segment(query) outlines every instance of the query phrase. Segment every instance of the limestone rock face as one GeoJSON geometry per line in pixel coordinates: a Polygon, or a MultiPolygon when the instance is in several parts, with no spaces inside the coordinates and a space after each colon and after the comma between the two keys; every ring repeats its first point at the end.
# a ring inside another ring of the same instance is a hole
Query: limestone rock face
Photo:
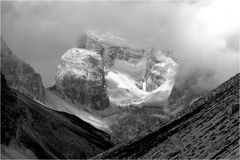
{"type": "Polygon", "coordinates": [[[40,74],[36,73],[32,67],[21,60],[14,55],[5,42],[1,37],[1,70],[4,75],[5,75],[7,82],[9,86],[20,91],[29,96],[37,99],[43,102],[45,102],[45,89],[42,83],[42,80],[40,74]]]}
{"type": "Polygon", "coordinates": [[[178,69],[178,65],[172,58],[168,56],[164,53],[160,51],[157,52],[152,50],[148,49],[141,48],[136,45],[131,43],[127,40],[113,35],[108,33],[101,34],[94,32],[85,32],[79,40],[78,47],[83,48],[97,52],[102,57],[103,63],[106,68],[106,77],[107,93],[109,97],[111,103],[118,106],[141,105],[158,105],[166,101],[171,92],[172,88],[174,84],[176,74],[178,69]]]}
{"type": "Polygon", "coordinates": [[[109,102],[106,91],[104,76],[104,67],[102,61],[102,59],[100,55],[93,51],[89,51],[84,49],[73,48],[68,50],[61,58],[61,63],[58,67],[57,70],[56,83],[56,87],[59,92],[64,99],[67,99],[77,104],[86,105],[98,110],[108,107],[109,102]]]}

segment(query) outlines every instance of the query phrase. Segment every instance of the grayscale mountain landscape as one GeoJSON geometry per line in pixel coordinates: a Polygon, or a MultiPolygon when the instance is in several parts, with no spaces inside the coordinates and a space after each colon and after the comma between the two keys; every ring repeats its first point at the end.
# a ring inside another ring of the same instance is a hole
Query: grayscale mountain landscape
{"type": "Polygon", "coordinates": [[[236,7],[239,2],[235,0],[230,1],[222,0],[190,1],[155,0],[151,1],[5,1],[1,1],[1,159],[8,159],[239,159],[239,33],[240,21],[235,17],[239,11],[236,7]]]}

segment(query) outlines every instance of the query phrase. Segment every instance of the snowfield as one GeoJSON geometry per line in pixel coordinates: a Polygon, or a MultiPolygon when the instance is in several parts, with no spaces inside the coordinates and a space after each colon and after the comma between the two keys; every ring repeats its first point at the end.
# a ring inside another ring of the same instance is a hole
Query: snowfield
{"type": "Polygon", "coordinates": [[[87,122],[97,128],[107,132],[112,132],[110,131],[108,123],[104,119],[99,116],[92,114],[91,114],[75,105],[67,102],[60,97],[58,96],[54,93],[48,90],[46,92],[48,104],[44,106],[58,111],[62,111],[75,115],[84,121],[87,122]]]}
{"type": "MultiPolygon", "coordinates": [[[[155,66],[163,68],[166,67],[166,72],[162,75],[165,79],[164,83],[161,86],[154,90],[150,92],[145,91],[146,86],[146,82],[143,82],[142,87],[143,89],[138,88],[136,84],[138,83],[134,78],[134,76],[130,76],[129,73],[131,73],[131,69],[128,65],[129,71],[128,69],[128,73],[124,73],[113,69],[107,71],[106,79],[107,83],[107,88],[110,101],[117,105],[124,106],[134,105],[141,106],[156,106],[160,105],[165,102],[166,102],[171,93],[172,88],[173,88],[178,67],[178,64],[171,59],[169,58],[165,58],[165,62],[164,63],[156,64],[155,66]]],[[[124,71],[123,66],[120,71],[124,71]]],[[[152,73],[157,72],[157,71],[153,70],[152,73]]],[[[157,74],[161,74],[159,73],[154,73],[157,74]]]]}

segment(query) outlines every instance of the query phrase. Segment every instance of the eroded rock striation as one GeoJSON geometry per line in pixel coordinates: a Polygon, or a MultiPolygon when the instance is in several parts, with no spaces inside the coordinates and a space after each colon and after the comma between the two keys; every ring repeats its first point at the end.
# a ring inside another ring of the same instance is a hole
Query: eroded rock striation
{"type": "Polygon", "coordinates": [[[61,62],[57,69],[56,84],[55,83],[56,88],[64,99],[69,100],[76,104],[83,105],[93,108],[97,110],[106,108],[109,104],[109,101],[107,95],[105,83],[104,74],[105,74],[101,56],[95,52],[83,49],[74,48],[69,50],[61,57],[61,62]]]}
{"type": "Polygon", "coordinates": [[[147,131],[143,132],[142,134],[130,141],[122,145],[117,146],[95,157],[97,159],[186,159],[190,158],[195,159],[239,159],[239,86],[240,74],[238,74],[204,96],[197,99],[176,115],[174,119],[161,125],[156,126],[147,131]]]}
{"type": "Polygon", "coordinates": [[[1,72],[5,75],[7,82],[9,86],[22,92],[27,95],[37,99],[43,102],[45,102],[45,88],[44,88],[40,74],[36,73],[32,67],[21,60],[14,55],[3,39],[2,37],[1,40],[1,72]]]}

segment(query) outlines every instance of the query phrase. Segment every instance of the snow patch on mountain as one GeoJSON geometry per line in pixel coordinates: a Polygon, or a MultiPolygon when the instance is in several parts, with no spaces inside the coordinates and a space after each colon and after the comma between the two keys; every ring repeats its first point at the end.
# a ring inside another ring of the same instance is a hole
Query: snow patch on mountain
{"type": "Polygon", "coordinates": [[[167,101],[173,87],[175,81],[175,77],[178,69],[178,65],[171,56],[161,51],[132,47],[126,39],[107,33],[100,34],[96,32],[85,32],[79,40],[78,48],[69,49],[62,57],[61,63],[58,67],[56,81],[57,90],[62,94],[64,99],[69,98],[76,104],[81,105],[86,104],[93,109],[97,110],[106,108],[110,105],[114,106],[127,107],[132,105],[139,106],[159,106],[167,101]]]}
{"type": "MultiPolygon", "coordinates": [[[[88,123],[97,128],[107,132],[111,132],[109,125],[104,119],[99,116],[91,114],[86,111],[84,111],[84,109],[72,103],[68,102],[67,102],[63,99],[55,94],[53,91],[47,90],[46,92],[48,105],[44,105],[48,108],[55,109],[53,110],[62,111],[71,114],[75,115],[84,121],[88,123]]],[[[40,102],[36,100],[37,99],[34,99],[38,102],[40,102]]]]}
{"type": "Polygon", "coordinates": [[[178,64],[175,62],[170,58],[165,58],[165,61],[162,63],[158,63],[151,67],[156,69],[151,69],[150,73],[155,74],[161,76],[164,80],[162,84],[157,88],[154,90],[150,91],[146,91],[146,80],[141,83],[141,89],[135,84],[139,85],[137,81],[133,78],[132,77],[118,71],[110,70],[108,70],[105,79],[106,77],[107,83],[107,89],[109,97],[111,102],[115,104],[120,104],[120,106],[128,105],[149,106],[155,106],[167,101],[168,98],[174,85],[175,79],[176,74],[178,69],[178,64]],[[157,70],[156,68],[160,68],[162,70],[157,70]]]}

